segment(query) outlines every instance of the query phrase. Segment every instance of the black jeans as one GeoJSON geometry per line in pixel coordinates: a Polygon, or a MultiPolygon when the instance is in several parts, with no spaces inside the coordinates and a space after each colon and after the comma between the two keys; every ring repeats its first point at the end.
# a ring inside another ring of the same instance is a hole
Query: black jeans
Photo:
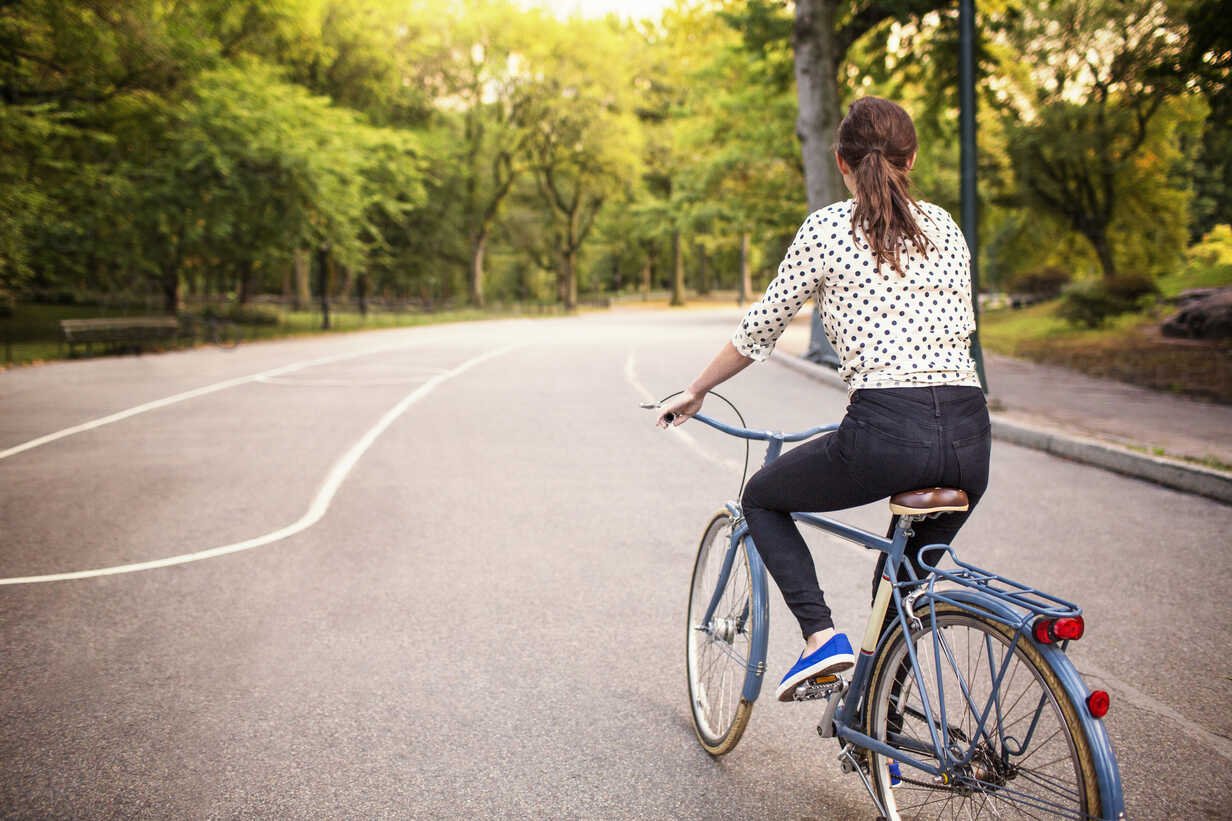
{"type": "MultiPolygon", "coordinates": [[[[991,439],[990,422],[983,393],[976,387],[943,386],[933,387],[865,389],[854,392],[840,428],[832,434],[805,443],[789,451],[754,475],[743,492],[743,510],[758,551],[805,635],[833,626],[830,608],[826,606],[809,550],[790,515],[791,511],[826,512],[863,505],[903,491],[935,486],[959,488],[967,492],[972,510],[987,487],[991,439]]],[[[914,563],[923,544],[949,543],[971,513],[951,513],[915,523],[906,554],[914,563]]],[[[884,566],[884,553],[874,575],[874,588],[884,566]]]]}

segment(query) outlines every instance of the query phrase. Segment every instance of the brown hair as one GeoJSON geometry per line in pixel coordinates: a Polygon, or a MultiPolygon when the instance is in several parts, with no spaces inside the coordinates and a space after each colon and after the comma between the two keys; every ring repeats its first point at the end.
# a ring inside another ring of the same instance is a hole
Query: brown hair
{"type": "Polygon", "coordinates": [[[903,240],[909,241],[923,254],[931,242],[919,226],[912,212],[914,201],[909,192],[908,170],[911,159],[918,147],[916,132],[910,116],[902,107],[888,100],[864,96],[853,103],[838,129],[836,151],[852,171],[856,184],[856,200],[852,215],[853,228],[862,228],[878,266],[887,261],[899,274],[905,274],[900,265],[899,255],[903,240]]]}

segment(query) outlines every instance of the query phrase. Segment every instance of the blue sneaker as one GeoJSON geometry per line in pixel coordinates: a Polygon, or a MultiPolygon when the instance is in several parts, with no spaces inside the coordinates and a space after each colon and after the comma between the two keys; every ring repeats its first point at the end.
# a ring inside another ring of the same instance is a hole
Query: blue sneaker
{"type": "Polygon", "coordinates": [[[832,674],[853,667],[855,660],[849,640],[845,634],[839,632],[816,651],[806,657],[802,653],[799,659],[783,678],[775,692],[779,701],[792,701],[795,689],[802,682],[815,676],[832,674]]]}

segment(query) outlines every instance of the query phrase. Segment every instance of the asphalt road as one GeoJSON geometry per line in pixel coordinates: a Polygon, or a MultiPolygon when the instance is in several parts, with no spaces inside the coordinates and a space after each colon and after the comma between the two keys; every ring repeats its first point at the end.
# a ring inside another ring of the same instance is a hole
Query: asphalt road
{"type": "MultiPolygon", "coordinates": [[[[82,577],[0,585],[0,815],[9,818],[872,818],[872,805],[813,730],[819,708],[761,700],[741,745],[722,761],[709,760],[692,737],[684,688],[683,617],[692,552],[709,513],[737,491],[742,446],[696,424],[661,433],[636,402],[682,387],[723,343],[738,316],[731,310],[595,314],[575,319],[475,323],[49,365],[0,374],[0,580],[92,571],[82,577]]],[[[1232,816],[1232,585],[1232,508],[997,442],[990,491],[956,545],[964,557],[1083,604],[1089,630],[1071,652],[1079,668],[1113,694],[1108,726],[1119,755],[1131,819],[1232,816]]],[[[723,390],[757,427],[797,428],[841,417],[845,396],[772,363],[750,368],[723,390]]],[[[833,538],[809,540],[841,628],[860,633],[873,557],[833,538]]],[[[794,661],[799,639],[775,592],[770,678],[794,661]]],[[[851,512],[850,521],[881,529],[888,514],[881,503],[851,512]]]]}

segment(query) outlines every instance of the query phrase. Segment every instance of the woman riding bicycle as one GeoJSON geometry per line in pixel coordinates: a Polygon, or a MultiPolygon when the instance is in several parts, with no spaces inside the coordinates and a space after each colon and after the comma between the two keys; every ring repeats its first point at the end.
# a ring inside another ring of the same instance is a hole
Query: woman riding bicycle
{"type": "MultiPolygon", "coordinates": [[[[689,387],[662,408],[658,426],[679,425],[701,410],[705,394],[755,361],[765,360],[788,323],[811,297],[819,300],[825,333],[838,354],[851,401],[837,432],[798,446],[751,477],[741,503],[755,545],[802,630],[806,646],[777,689],[778,698],[787,702],[800,682],[854,665],[849,638],[836,632],[807,546],[789,514],[799,511],[824,512],[864,505],[907,490],[939,485],[965,490],[972,510],[987,486],[991,437],[988,412],[968,343],[975,326],[972,306],[969,250],[959,229],[945,209],[910,197],[908,175],[916,159],[917,137],[909,114],[891,101],[870,97],[855,101],[839,127],[834,159],[853,198],[811,213],[800,228],[761,301],[753,304],[732,338],[689,387]]],[[[917,522],[906,553],[914,562],[923,545],[951,542],[970,511],[917,522]]]]}

